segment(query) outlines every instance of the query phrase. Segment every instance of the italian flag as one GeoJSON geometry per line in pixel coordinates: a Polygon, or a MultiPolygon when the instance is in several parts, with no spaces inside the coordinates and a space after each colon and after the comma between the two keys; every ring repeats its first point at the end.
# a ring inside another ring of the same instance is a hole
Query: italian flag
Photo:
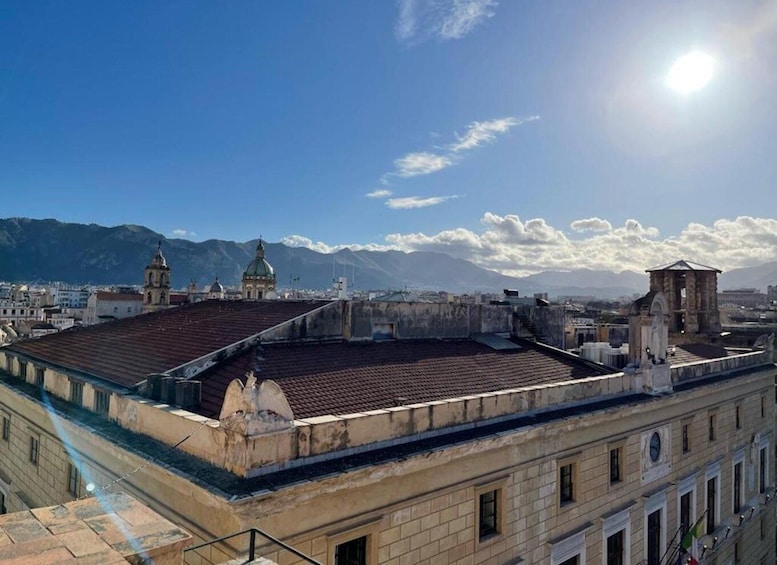
{"type": "Polygon", "coordinates": [[[686,533],[681,542],[681,545],[687,556],[683,563],[688,563],[692,565],[698,565],[700,561],[699,540],[701,529],[702,519],[699,519],[693,527],[686,533]]]}

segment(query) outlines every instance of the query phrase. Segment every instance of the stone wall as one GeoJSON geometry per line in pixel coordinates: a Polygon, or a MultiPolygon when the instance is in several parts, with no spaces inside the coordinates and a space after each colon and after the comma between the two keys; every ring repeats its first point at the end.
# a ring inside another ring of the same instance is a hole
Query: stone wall
{"type": "Polygon", "coordinates": [[[491,333],[510,332],[510,316],[512,309],[508,306],[455,304],[451,303],[407,303],[368,301],[347,302],[348,311],[345,332],[346,337],[353,340],[372,340],[375,325],[393,324],[394,338],[401,339],[467,338],[479,333],[491,333]]]}

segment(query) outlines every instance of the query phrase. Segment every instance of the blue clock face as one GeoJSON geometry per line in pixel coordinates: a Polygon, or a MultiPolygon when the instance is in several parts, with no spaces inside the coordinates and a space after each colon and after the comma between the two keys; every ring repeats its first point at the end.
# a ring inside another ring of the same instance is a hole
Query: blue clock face
{"type": "Polygon", "coordinates": [[[651,461],[655,463],[659,459],[661,450],[661,441],[660,436],[658,432],[654,432],[650,439],[649,449],[650,457],[651,461]]]}

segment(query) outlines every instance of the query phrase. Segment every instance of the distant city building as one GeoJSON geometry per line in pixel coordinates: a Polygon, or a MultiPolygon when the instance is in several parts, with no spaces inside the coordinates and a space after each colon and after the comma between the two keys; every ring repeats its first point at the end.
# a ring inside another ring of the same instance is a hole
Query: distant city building
{"type": "Polygon", "coordinates": [[[151,312],[166,309],[170,306],[170,269],[162,252],[160,240],[156,253],[145,270],[143,293],[144,298],[143,303],[143,312],[151,312]]]}
{"type": "Polygon", "coordinates": [[[718,302],[721,307],[728,305],[733,305],[748,308],[757,308],[766,306],[768,300],[767,295],[754,288],[744,288],[740,289],[724,290],[718,294],[718,302]]]}
{"type": "Polygon", "coordinates": [[[87,326],[113,320],[131,317],[141,314],[144,310],[143,295],[138,293],[117,293],[111,292],[99,291],[92,294],[89,299],[84,322],[87,326]]]}
{"type": "Polygon", "coordinates": [[[217,276],[215,280],[211,286],[208,295],[208,299],[216,299],[221,300],[225,298],[225,289],[223,285],[219,282],[219,278],[217,276]]]}
{"type": "Polygon", "coordinates": [[[275,297],[276,283],[276,275],[273,268],[265,257],[265,248],[261,237],[256,248],[256,256],[249,264],[245,270],[242,277],[242,295],[245,300],[260,300],[264,298],[271,298],[275,297]]]}
{"type": "Polygon", "coordinates": [[[767,299],[769,303],[773,303],[777,302],[777,285],[769,285],[767,288],[767,299]]]}
{"type": "Polygon", "coordinates": [[[32,321],[44,321],[44,313],[43,308],[39,307],[30,306],[28,302],[6,301],[0,301],[0,324],[5,324],[16,325],[21,322],[32,321]]]}
{"type": "Polygon", "coordinates": [[[48,294],[50,295],[49,304],[55,306],[66,308],[81,309],[86,309],[89,297],[91,293],[90,288],[74,288],[54,286],[48,289],[48,294]]]}

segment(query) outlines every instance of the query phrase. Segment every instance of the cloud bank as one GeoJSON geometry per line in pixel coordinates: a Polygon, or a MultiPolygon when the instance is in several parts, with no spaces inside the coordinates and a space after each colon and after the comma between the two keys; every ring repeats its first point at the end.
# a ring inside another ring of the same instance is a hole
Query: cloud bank
{"type": "Polygon", "coordinates": [[[319,251],[345,248],[375,250],[432,251],[445,253],[457,258],[468,260],[482,267],[517,276],[548,270],[566,270],[584,268],[617,271],[630,270],[641,272],[650,267],[684,258],[726,270],[777,260],[777,219],[743,216],[732,219],[720,219],[709,225],[690,223],[679,234],[662,237],[655,227],[645,226],[636,219],[628,219],[623,225],[614,227],[606,219],[590,218],[573,221],[570,226],[575,235],[584,234],[582,238],[574,238],[540,218],[521,220],[518,215],[499,215],[487,211],[480,220],[482,229],[477,231],[464,228],[445,230],[435,234],[415,233],[393,233],[386,236],[385,243],[333,246],[320,243],[314,244],[302,236],[289,236],[299,245],[319,251]]]}

